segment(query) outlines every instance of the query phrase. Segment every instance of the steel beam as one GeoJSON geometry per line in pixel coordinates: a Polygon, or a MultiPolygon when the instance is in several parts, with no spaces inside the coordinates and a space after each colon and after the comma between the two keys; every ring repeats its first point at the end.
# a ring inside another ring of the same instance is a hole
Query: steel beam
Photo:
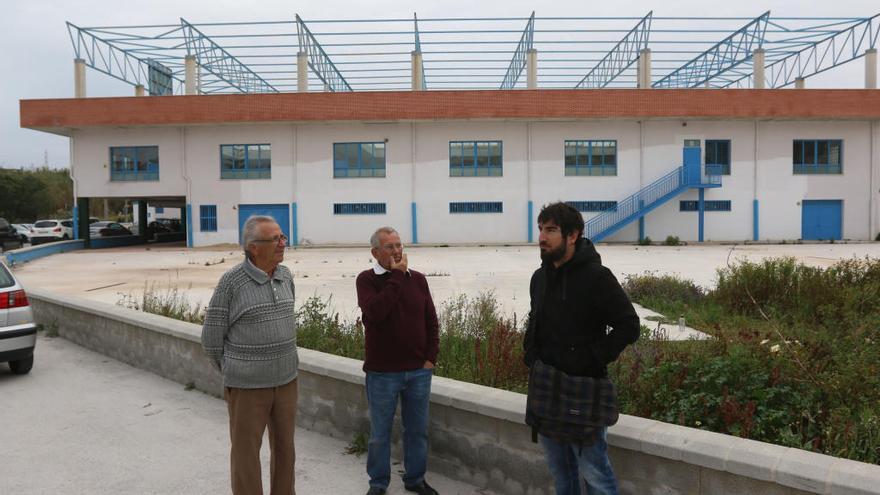
{"type": "Polygon", "coordinates": [[[619,41],[575,87],[575,89],[586,88],[604,88],[638,60],[641,50],[646,49],[648,45],[653,11],[651,11],[619,41]]]}
{"type": "MultiPolygon", "coordinates": [[[[876,47],[880,33],[880,13],[869,18],[863,19],[850,26],[813,43],[797,52],[791,53],[768,64],[766,68],[767,80],[766,88],[782,88],[796,83],[797,79],[802,79],[825,71],[864,56],[865,50],[876,47]]],[[[748,82],[749,74],[729,82],[724,86],[739,85],[748,82]]]]}
{"type": "Polygon", "coordinates": [[[188,55],[195,56],[199,68],[213,75],[242,93],[253,93],[278,92],[278,90],[254,72],[225,49],[212,40],[193,25],[180,17],[181,26],[183,30],[188,55]]]}
{"type": "MultiPolygon", "coordinates": [[[[67,22],[68,31],[75,53],[76,58],[83,60],[88,67],[135,86],[147,84],[150,78],[150,65],[156,63],[148,59],[138,57],[119,47],[96,36],[89,31],[67,22]]],[[[179,77],[175,79],[182,83],[179,77]]]]}
{"type": "Polygon", "coordinates": [[[339,71],[298,14],[297,13],[296,18],[299,46],[299,52],[307,54],[309,66],[312,70],[328,89],[335,92],[344,91],[354,91],[339,71]]]}
{"type": "Polygon", "coordinates": [[[518,79],[527,63],[527,55],[529,51],[533,49],[535,12],[533,11],[522,34],[521,38],[518,44],[506,73],[499,89],[514,89],[518,79]]]}
{"type": "Polygon", "coordinates": [[[698,87],[729,70],[751,59],[753,50],[762,47],[770,12],[767,11],[712,47],[652,85],[656,88],[689,88],[698,87]]]}

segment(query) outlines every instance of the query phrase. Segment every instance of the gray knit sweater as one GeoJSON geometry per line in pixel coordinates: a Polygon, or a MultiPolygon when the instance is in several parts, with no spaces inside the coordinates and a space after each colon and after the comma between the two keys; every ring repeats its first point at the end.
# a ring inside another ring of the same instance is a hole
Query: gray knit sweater
{"type": "Polygon", "coordinates": [[[246,260],[225,273],[220,279],[207,309],[202,332],[203,348],[215,367],[221,371],[224,386],[238,388],[265,388],[283,385],[297,377],[298,359],[296,341],[296,326],[294,314],[294,285],[292,275],[288,268],[278,265],[271,277],[246,260]]]}

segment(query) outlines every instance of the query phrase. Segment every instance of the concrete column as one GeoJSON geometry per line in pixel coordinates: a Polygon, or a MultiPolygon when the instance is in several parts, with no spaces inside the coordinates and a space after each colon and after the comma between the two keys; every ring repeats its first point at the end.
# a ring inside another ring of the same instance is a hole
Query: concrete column
{"type": "Polygon", "coordinates": [[[84,59],[74,59],[74,98],[86,98],[86,65],[84,59]]]}
{"type": "Polygon", "coordinates": [[[141,97],[146,96],[145,88],[143,85],[139,84],[135,86],[135,96],[137,97],[141,97]]]}
{"type": "Polygon", "coordinates": [[[190,55],[185,57],[185,95],[197,95],[199,90],[198,85],[198,66],[195,56],[190,55]]]}
{"type": "Polygon", "coordinates": [[[753,89],[765,89],[765,50],[760,48],[753,51],[753,78],[754,80],[753,89]]]}
{"type": "Polygon", "coordinates": [[[795,89],[805,89],[805,78],[801,77],[797,77],[795,80],[795,89]]]}
{"type": "Polygon", "coordinates": [[[644,49],[640,51],[638,62],[637,79],[637,86],[641,89],[651,89],[651,49],[644,49]]]}
{"type": "Polygon", "coordinates": [[[537,69],[538,51],[535,49],[531,49],[527,51],[527,61],[526,65],[527,71],[527,89],[537,89],[537,76],[538,74],[537,69]]]}
{"type": "Polygon", "coordinates": [[[865,50],[865,89],[877,89],[877,49],[872,49],[865,50]]]}
{"type": "Polygon", "coordinates": [[[76,211],[74,214],[74,220],[75,224],[74,229],[74,239],[83,239],[85,248],[90,248],[89,213],[90,209],[89,198],[76,198],[76,211]]]}
{"type": "Polygon", "coordinates": [[[423,86],[423,76],[422,78],[423,60],[422,53],[419,51],[411,51],[411,91],[421,91],[423,86]]]}
{"type": "Polygon", "coordinates": [[[308,92],[308,58],[306,52],[297,52],[297,92],[308,92]]]}

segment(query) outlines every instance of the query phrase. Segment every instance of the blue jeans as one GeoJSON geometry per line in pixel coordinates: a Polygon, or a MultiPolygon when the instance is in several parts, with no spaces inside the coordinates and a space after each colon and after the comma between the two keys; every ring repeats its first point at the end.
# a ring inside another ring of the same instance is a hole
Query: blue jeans
{"type": "Polygon", "coordinates": [[[586,481],[588,495],[618,495],[617,484],[607,453],[607,428],[603,428],[595,444],[580,446],[576,443],[563,443],[544,436],[539,435],[555,485],[556,495],[580,495],[580,476],[586,481]]]}
{"type": "Polygon", "coordinates": [[[433,369],[419,369],[405,372],[366,372],[366,389],[371,425],[371,433],[368,447],[367,472],[370,478],[369,486],[387,490],[391,477],[390,457],[392,424],[400,397],[403,428],[403,445],[405,474],[403,478],[404,485],[408,487],[418,485],[423,482],[426,470],[428,416],[431,383],[433,369]]]}

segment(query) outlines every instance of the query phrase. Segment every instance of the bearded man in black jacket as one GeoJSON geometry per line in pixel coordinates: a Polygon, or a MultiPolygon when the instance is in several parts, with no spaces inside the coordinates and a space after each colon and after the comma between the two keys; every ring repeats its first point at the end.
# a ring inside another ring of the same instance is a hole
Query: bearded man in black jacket
{"type": "MultiPolygon", "coordinates": [[[[600,257],[591,241],[583,237],[584,223],[580,212],[565,203],[559,202],[544,206],[538,215],[539,243],[542,266],[533,274],[530,285],[531,305],[528,328],[524,340],[524,360],[530,368],[536,359],[571,376],[607,378],[607,364],[616,360],[626,346],[635,342],[640,334],[640,323],[631,302],[610,270],[602,265],[600,257]]],[[[537,430],[554,481],[557,495],[580,495],[581,476],[585,480],[590,494],[617,494],[617,483],[607,454],[606,427],[598,427],[586,438],[553,438],[542,434],[539,426],[537,430]]]]}

